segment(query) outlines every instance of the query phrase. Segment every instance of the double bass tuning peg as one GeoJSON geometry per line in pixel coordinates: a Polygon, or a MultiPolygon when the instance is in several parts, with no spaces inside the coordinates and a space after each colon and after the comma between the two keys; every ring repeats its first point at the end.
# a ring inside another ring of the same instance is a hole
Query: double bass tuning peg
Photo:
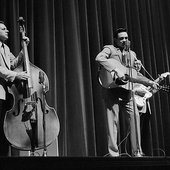
{"type": "Polygon", "coordinates": [[[24,17],[18,17],[20,18],[16,21],[20,24],[19,25],[23,26],[25,22],[26,21],[22,18],[24,17]]]}

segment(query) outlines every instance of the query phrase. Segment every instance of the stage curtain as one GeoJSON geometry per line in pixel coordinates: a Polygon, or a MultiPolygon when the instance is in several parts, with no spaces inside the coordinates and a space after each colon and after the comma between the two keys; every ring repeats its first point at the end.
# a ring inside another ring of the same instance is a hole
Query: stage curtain
{"type": "MultiPolygon", "coordinates": [[[[19,29],[17,21],[20,15],[25,19],[26,33],[30,39],[30,43],[28,47],[30,62],[45,71],[49,79],[50,88],[46,95],[48,105],[55,108],[60,121],[59,146],[59,156],[107,156],[107,131],[105,109],[102,97],[102,89],[97,80],[98,65],[95,61],[96,56],[106,44],[113,44],[113,31],[119,27],[127,27],[131,44],[131,49],[134,50],[146,69],[155,80],[159,74],[169,71],[170,63],[169,54],[170,56],[170,38],[169,34],[170,26],[169,22],[170,14],[170,0],[0,0],[0,20],[4,21],[9,30],[9,38],[7,42],[11,50],[16,56],[20,49],[19,29]]],[[[146,155],[157,156],[170,155],[170,132],[169,134],[170,120],[169,93],[158,91],[150,100],[152,114],[141,115],[142,125],[142,143],[143,149],[146,155]]],[[[120,146],[120,151],[124,148],[128,150],[129,145],[124,142],[120,146]]],[[[149,77],[143,69],[143,74],[149,77]]]]}

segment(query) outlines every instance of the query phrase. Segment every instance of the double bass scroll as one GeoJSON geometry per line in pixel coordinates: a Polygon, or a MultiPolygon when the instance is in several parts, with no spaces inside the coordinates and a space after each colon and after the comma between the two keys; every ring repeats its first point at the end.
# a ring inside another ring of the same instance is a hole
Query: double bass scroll
{"type": "Polygon", "coordinates": [[[30,76],[27,80],[21,81],[17,81],[9,87],[9,92],[13,98],[12,108],[6,112],[4,123],[4,132],[7,139],[12,145],[14,147],[18,149],[23,150],[32,151],[44,148],[51,144],[57,137],[59,133],[59,120],[56,112],[54,108],[48,106],[46,100],[44,99],[44,95],[49,89],[49,81],[47,76],[43,70],[32,64],[29,60],[27,45],[24,40],[25,32],[24,21],[21,16],[19,19],[20,30],[24,56],[23,63],[17,67],[14,71],[19,72],[24,71],[30,76]],[[43,72],[43,85],[40,81],[41,77],[40,76],[43,72]],[[45,117],[46,130],[44,132],[44,113],[45,117]],[[45,146],[44,146],[44,135],[45,137],[45,146]]]}

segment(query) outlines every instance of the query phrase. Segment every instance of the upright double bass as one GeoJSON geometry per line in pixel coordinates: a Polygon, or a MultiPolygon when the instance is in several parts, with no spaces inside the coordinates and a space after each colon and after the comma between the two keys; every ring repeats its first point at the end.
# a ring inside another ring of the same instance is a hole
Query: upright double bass
{"type": "Polygon", "coordinates": [[[7,111],[5,116],[4,123],[4,132],[7,139],[12,145],[12,146],[21,150],[26,150],[34,152],[36,150],[40,149],[45,148],[53,142],[56,138],[59,132],[59,122],[57,114],[54,108],[48,106],[45,98],[45,94],[49,89],[49,81],[47,76],[44,71],[32,64],[29,60],[28,54],[27,45],[24,39],[25,33],[24,21],[21,16],[18,21],[19,21],[20,30],[23,49],[24,59],[23,64],[17,67],[14,71],[18,72],[25,71],[30,76],[27,80],[21,81],[17,81],[9,87],[9,92],[12,96],[13,100],[11,109],[7,111]]]}

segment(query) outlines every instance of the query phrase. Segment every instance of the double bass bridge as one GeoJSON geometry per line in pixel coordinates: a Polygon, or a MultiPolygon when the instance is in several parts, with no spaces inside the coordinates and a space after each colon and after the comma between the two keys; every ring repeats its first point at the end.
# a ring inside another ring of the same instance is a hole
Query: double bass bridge
{"type": "Polygon", "coordinates": [[[22,122],[25,122],[31,119],[34,120],[36,120],[37,110],[37,92],[34,92],[31,96],[31,100],[26,102],[25,102],[22,118],[22,122]]]}

